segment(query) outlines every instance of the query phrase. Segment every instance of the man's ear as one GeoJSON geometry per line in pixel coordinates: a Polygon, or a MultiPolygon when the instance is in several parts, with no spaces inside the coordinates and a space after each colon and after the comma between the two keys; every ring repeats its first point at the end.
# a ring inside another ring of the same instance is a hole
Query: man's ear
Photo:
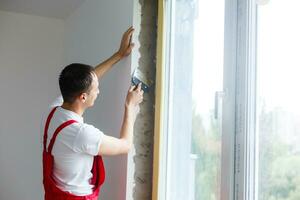
{"type": "Polygon", "coordinates": [[[87,94],[86,93],[82,93],[80,96],[80,101],[84,103],[85,103],[85,102],[87,98],[87,94]]]}

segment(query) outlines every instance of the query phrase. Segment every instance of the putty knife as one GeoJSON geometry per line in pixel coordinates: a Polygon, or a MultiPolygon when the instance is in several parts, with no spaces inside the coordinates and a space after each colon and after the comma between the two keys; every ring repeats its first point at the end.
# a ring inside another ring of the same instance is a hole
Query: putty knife
{"type": "Polygon", "coordinates": [[[137,86],[140,83],[142,83],[141,87],[144,92],[149,92],[149,88],[150,88],[151,81],[146,78],[142,73],[140,70],[136,69],[135,69],[132,76],[132,80],[131,80],[133,85],[137,86]]]}

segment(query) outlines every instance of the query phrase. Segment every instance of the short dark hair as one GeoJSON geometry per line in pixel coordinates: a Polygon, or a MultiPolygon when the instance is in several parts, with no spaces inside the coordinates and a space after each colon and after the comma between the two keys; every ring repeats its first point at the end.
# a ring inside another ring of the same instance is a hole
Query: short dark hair
{"type": "Polygon", "coordinates": [[[90,91],[90,87],[92,83],[93,77],[92,73],[94,72],[94,68],[92,66],[84,64],[78,63],[72,63],[64,68],[61,73],[59,77],[59,85],[62,96],[64,100],[64,102],[73,103],[78,95],[79,95],[84,92],[88,92],[90,91]]]}

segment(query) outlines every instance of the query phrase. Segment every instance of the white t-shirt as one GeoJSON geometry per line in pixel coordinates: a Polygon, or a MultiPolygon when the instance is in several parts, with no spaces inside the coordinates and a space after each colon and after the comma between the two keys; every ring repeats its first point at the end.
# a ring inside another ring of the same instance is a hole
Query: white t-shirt
{"type": "MultiPolygon", "coordinates": [[[[57,137],[52,150],[52,154],[54,157],[54,162],[53,177],[57,185],[61,190],[70,192],[75,195],[84,196],[92,193],[93,186],[89,183],[92,176],[91,170],[93,163],[93,157],[98,154],[101,143],[102,142],[103,134],[100,130],[91,125],[84,123],[83,118],[76,113],[62,108],[63,107],[58,107],[55,112],[49,125],[47,143],[47,148],[56,128],[65,122],[72,119],[77,121],[79,123],[74,123],[61,130],[57,137]]],[[[43,137],[46,119],[52,109],[56,106],[61,106],[63,102],[62,97],[58,97],[51,105],[49,110],[42,119],[41,133],[43,137]]]]}

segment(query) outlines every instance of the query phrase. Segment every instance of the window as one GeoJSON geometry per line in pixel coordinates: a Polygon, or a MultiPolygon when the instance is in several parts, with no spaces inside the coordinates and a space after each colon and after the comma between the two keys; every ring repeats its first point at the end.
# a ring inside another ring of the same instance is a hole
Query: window
{"type": "Polygon", "coordinates": [[[296,0],[288,0],[282,1],[276,0],[272,0],[267,4],[258,7],[257,48],[257,117],[259,141],[258,168],[258,200],[265,200],[278,199],[291,200],[300,199],[300,98],[299,89],[300,81],[299,77],[300,73],[300,62],[299,58],[300,46],[300,29],[299,25],[300,13],[300,2],[296,0]]]}
{"type": "Polygon", "coordinates": [[[222,97],[223,85],[224,9],[224,1],[217,0],[213,1],[197,0],[199,1],[173,1],[170,16],[170,52],[169,77],[169,89],[167,94],[169,98],[167,110],[168,110],[167,156],[167,184],[166,193],[167,199],[180,200],[186,198],[191,200],[196,199],[220,199],[221,167],[221,154],[222,132],[221,128],[222,118],[222,109],[220,101],[222,97]]]}
{"type": "MultiPolygon", "coordinates": [[[[224,38],[226,34],[230,36],[235,30],[235,24],[228,23],[225,31],[224,23],[226,19],[231,22],[232,18],[229,14],[225,20],[225,1],[215,0],[211,1],[199,0],[184,1],[178,0],[176,1],[166,1],[164,13],[165,23],[165,46],[163,50],[165,73],[163,80],[166,80],[164,91],[164,111],[162,115],[163,120],[163,143],[160,149],[162,153],[160,177],[161,181],[160,188],[160,199],[180,200],[185,199],[193,200],[204,199],[220,199],[221,195],[231,197],[228,191],[233,189],[233,161],[234,153],[233,144],[228,149],[228,145],[234,141],[234,126],[223,126],[223,118],[227,122],[232,123],[234,118],[234,101],[228,101],[235,96],[226,95],[226,91],[233,94],[234,88],[228,80],[232,80],[232,74],[227,73],[224,80],[224,68],[233,72],[234,65],[230,62],[235,59],[224,59],[224,38]],[[222,174],[226,174],[224,180],[222,180],[222,174]],[[225,104],[227,109],[222,109],[225,104]],[[225,189],[220,189],[223,184],[225,189]]],[[[234,44],[227,43],[226,48],[233,48],[234,44]]],[[[231,53],[227,58],[235,56],[231,53]]],[[[230,10],[235,6],[231,5],[230,10]]],[[[227,12],[231,14],[235,12],[227,12]]]]}
{"type": "Polygon", "coordinates": [[[164,25],[161,50],[161,58],[162,74],[161,107],[159,116],[161,120],[159,153],[155,157],[160,168],[155,168],[160,175],[155,187],[159,188],[158,195],[153,199],[180,200],[295,200],[300,198],[300,135],[299,131],[300,125],[300,97],[297,93],[297,87],[300,83],[298,67],[300,63],[297,58],[300,51],[300,30],[298,24],[300,4],[295,0],[280,1],[276,0],[214,0],[210,1],[200,0],[176,0],[172,1],[163,1],[161,8],[164,25]]]}

